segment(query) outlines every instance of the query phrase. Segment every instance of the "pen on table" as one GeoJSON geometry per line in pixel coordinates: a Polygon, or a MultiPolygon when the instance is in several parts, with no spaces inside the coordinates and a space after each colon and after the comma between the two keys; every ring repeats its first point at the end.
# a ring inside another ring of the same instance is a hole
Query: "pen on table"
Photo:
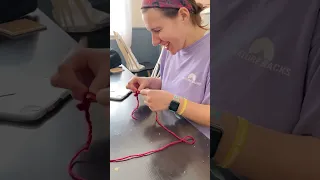
{"type": "Polygon", "coordinates": [[[0,97],[5,97],[15,95],[17,93],[10,93],[6,94],[0,95],[0,97]]]}

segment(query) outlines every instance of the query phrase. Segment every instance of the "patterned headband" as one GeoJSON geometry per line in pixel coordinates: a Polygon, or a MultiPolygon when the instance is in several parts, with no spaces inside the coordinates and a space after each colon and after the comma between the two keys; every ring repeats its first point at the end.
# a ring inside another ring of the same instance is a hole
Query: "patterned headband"
{"type": "Polygon", "coordinates": [[[142,3],[142,7],[140,8],[175,8],[180,9],[178,8],[184,7],[188,9],[189,11],[193,13],[194,11],[194,10],[192,6],[189,2],[188,0],[143,0],[142,3]]]}

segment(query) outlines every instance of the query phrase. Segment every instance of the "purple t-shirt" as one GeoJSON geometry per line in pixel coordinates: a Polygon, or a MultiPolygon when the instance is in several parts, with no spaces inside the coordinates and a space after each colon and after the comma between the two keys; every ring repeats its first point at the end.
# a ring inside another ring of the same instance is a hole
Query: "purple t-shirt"
{"type": "MultiPolygon", "coordinates": [[[[162,82],[162,89],[179,96],[184,97],[193,102],[201,104],[210,104],[210,33],[206,33],[202,38],[191,45],[181,50],[174,55],[173,55],[168,51],[165,48],[160,58],[160,74],[162,82]]],[[[190,121],[193,125],[206,135],[210,139],[210,131],[208,127],[201,126],[197,124],[190,121]]]]}
{"type": "Polygon", "coordinates": [[[212,38],[211,45],[212,68],[214,85],[212,89],[213,97],[212,105],[217,108],[244,117],[252,123],[281,132],[297,134],[311,134],[320,138],[320,37],[319,1],[313,0],[307,3],[300,1],[290,1],[289,5],[286,1],[238,1],[225,7],[228,2],[217,2],[215,7],[219,12],[212,10],[211,27],[212,38]],[[246,4],[255,10],[249,11],[241,9],[246,4]],[[260,2],[266,2],[263,6],[260,2]]]}
{"type": "Polygon", "coordinates": [[[221,111],[227,111],[245,118],[253,124],[285,133],[303,135],[312,135],[319,138],[320,134],[320,23],[319,12],[320,0],[298,1],[245,0],[234,1],[230,0],[223,1],[211,1],[211,40],[212,76],[212,101],[211,105],[221,111]]]}

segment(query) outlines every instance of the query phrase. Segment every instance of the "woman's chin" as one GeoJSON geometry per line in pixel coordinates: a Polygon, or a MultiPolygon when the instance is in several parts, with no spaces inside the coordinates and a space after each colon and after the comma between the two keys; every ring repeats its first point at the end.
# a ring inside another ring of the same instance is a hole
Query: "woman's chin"
{"type": "Polygon", "coordinates": [[[180,48],[174,48],[174,47],[169,45],[167,49],[167,51],[168,51],[173,55],[174,55],[182,49],[180,48]]]}
{"type": "Polygon", "coordinates": [[[170,55],[174,55],[178,52],[174,50],[169,49],[171,50],[167,50],[172,54],[170,55]]]}

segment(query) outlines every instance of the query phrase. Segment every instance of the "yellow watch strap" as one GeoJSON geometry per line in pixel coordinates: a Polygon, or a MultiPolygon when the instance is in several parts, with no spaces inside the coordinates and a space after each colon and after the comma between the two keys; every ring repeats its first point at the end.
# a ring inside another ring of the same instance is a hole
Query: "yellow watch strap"
{"type": "Polygon", "coordinates": [[[183,98],[183,100],[182,107],[180,112],[177,113],[180,115],[182,115],[184,112],[187,106],[187,102],[188,102],[186,98],[183,98]]]}
{"type": "Polygon", "coordinates": [[[238,155],[241,151],[244,145],[247,138],[248,129],[249,125],[248,121],[240,117],[238,117],[238,126],[235,139],[225,159],[221,165],[222,168],[229,168],[235,160],[238,155]]]}

